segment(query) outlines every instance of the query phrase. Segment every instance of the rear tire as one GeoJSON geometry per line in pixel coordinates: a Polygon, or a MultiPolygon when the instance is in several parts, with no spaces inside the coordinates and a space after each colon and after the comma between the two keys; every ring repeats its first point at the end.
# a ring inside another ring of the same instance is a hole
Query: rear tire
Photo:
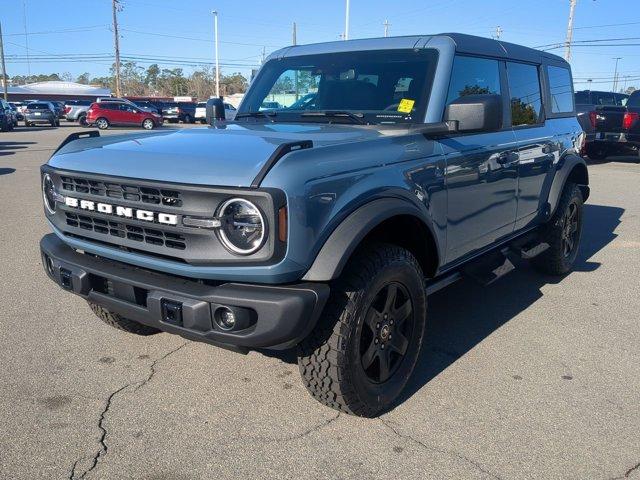
{"type": "Polygon", "coordinates": [[[186,114],[184,118],[183,123],[188,124],[192,124],[193,122],[192,117],[188,114],[186,114]]]}
{"type": "Polygon", "coordinates": [[[568,183],[565,187],[554,215],[546,225],[542,226],[541,241],[549,244],[549,248],[531,261],[532,265],[541,272],[552,275],[563,275],[572,270],[578,253],[582,231],[583,203],[582,193],[576,184],[568,183]]]}
{"type": "Polygon", "coordinates": [[[119,315],[120,314],[113,313],[103,307],[93,303],[89,302],[88,303],[91,309],[96,315],[101,320],[108,325],[117,329],[138,335],[145,336],[160,333],[161,330],[130,320],[119,315]]]}
{"type": "Polygon", "coordinates": [[[82,116],[78,117],[78,121],[79,125],[83,126],[87,126],[87,124],[86,115],[80,115],[82,116]]]}
{"type": "Polygon", "coordinates": [[[155,126],[155,124],[153,120],[149,119],[145,119],[142,123],[142,127],[147,130],[152,130],[155,126]]]}
{"type": "Polygon", "coordinates": [[[347,265],[340,278],[332,286],[331,296],[315,329],[298,347],[298,363],[303,382],[313,397],[321,403],[337,410],[358,416],[373,417],[391,407],[406,385],[415,367],[422,344],[426,314],[426,295],[423,284],[423,274],[417,261],[409,251],[393,245],[379,244],[362,249],[347,265]]]}

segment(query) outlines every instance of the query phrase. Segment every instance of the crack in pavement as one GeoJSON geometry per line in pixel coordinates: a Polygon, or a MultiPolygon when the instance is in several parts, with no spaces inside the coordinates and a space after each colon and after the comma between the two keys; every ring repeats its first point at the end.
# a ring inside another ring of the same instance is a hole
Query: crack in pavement
{"type": "Polygon", "coordinates": [[[99,440],[100,449],[93,455],[91,464],[88,469],[83,472],[80,476],[76,477],[76,469],[79,462],[88,457],[81,457],[74,462],[69,476],[69,480],[83,479],[92,471],[96,468],[99,462],[100,458],[107,454],[108,450],[106,439],[108,432],[104,424],[106,415],[110,409],[112,402],[116,395],[133,385],[137,385],[136,392],[141,387],[147,384],[153,377],[156,373],[155,367],[157,363],[165,359],[185,346],[189,343],[185,342],[178,347],[170,351],[152,362],[150,366],[150,372],[146,379],[129,383],[117,389],[108,396],[106,401],[105,406],[100,415],[98,423],[98,427],[101,432],[99,440]]]}
{"type": "Polygon", "coordinates": [[[623,476],[615,477],[610,480],[623,480],[629,478],[630,475],[635,471],[640,469],[640,462],[639,462],[633,466],[626,471],[623,476]]]}
{"type": "Polygon", "coordinates": [[[171,355],[175,353],[187,345],[190,342],[184,342],[184,343],[160,357],[153,361],[150,366],[150,370],[149,374],[145,380],[138,382],[139,384],[135,389],[136,392],[141,388],[151,381],[151,379],[155,376],[156,372],[155,368],[158,363],[164,360],[171,355]]]}
{"type": "Polygon", "coordinates": [[[461,460],[472,465],[481,472],[498,480],[502,480],[500,476],[488,470],[476,461],[465,456],[458,452],[449,450],[441,449],[427,444],[407,434],[400,432],[397,428],[393,426],[391,422],[383,419],[384,418],[379,418],[380,422],[397,436],[406,440],[408,440],[419,446],[436,453],[452,455],[461,460]]]}
{"type": "Polygon", "coordinates": [[[336,415],[316,425],[315,425],[300,433],[282,437],[242,437],[241,436],[242,440],[246,440],[266,442],[287,442],[303,438],[326,427],[337,420],[341,416],[339,411],[336,415]]]}

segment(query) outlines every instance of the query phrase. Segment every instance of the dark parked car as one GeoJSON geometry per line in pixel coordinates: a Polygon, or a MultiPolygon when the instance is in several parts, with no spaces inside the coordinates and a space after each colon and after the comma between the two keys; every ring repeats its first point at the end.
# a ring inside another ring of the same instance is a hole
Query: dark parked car
{"type": "Polygon", "coordinates": [[[0,109],[3,113],[5,118],[2,123],[6,124],[5,129],[11,129],[15,128],[18,124],[18,119],[17,112],[8,102],[3,99],[0,99],[0,109]]]}
{"type": "Polygon", "coordinates": [[[639,119],[640,107],[640,93],[636,92],[630,96],[620,93],[587,90],[576,92],[575,97],[578,120],[586,134],[586,140],[584,152],[590,159],[601,160],[611,155],[620,154],[637,153],[640,146],[640,123],[639,119]]]}
{"type": "Polygon", "coordinates": [[[157,113],[159,114],[161,110],[156,104],[156,103],[149,101],[135,101],[134,103],[140,108],[145,111],[153,113],[157,113]]]}
{"type": "MultiPolygon", "coordinates": [[[[427,296],[464,277],[489,285],[525,259],[541,272],[562,277],[571,271],[579,254],[584,203],[590,195],[587,165],[579,154],[583,133],[576,119],[570,65],[558,56],[505,42],[458,34],[348,40],[290,47],[274,52],[261,68],[242,101],[234,122],[215,128],[196,128],[149,134],[68,139],[41,169],[44,212],[54,232],[41,239],[41,256],[46,274],[66,291],[83,297],[102,321],[121,330],[144,336],[163,331],[241,352],[295,348],[303,384],[315,399],[342,412],[372,417],[393,407],[413,374],[423,345],[432,343],[427,296]],[[287,108],[296,98],[279,94],[292,78],[306,78],[304,90],[318,90],[312,107],[287,108]],[[282,107],[260,112],[266,98],[277,98],[282,107]]],[[[209,117],[224,117],[222,99],[209,99],[209,117]]],[[[530,285],[536,293],[546,276],[530,285]]],[[[513,305],[513,299],[505,298],[505,309],[513,305]]]]}
{"type": "Polygon", "coordinates": [[[60,122],[54,106],[49,102],[33,102],[28,104],[24,112],[25,122],[25,126],[30,126],[38,124],[48,124],[51,126],[59,126],[60,122]]]}
{"type": "Polygon", "coordinates": [[[162,117],[157,114],[145,111],[131,104],[119,102],[108,102],[104,101],[99,103],[93,103],[87,112],[86,120],[88,125],[95,125],[100,129],[106,129],[112,126],[140,126],[145,129],[150,130],[162,124],[162,117]]]}
{"type": "Polygon", "coordinates": [[[15,105],[11,102],[9,102],[9,106],[13,111],[16,117],[16,120],[19,121],[24,121],[24,116],[21,111],[17,108],[19,107],[15,105]]]}
{"type": "Polygon", "coordinates": [[[162,105],[162,118],[172,123],[182,122],[185,123],[194,123],[195,119],[196,102],[164,102],[162,105]]]}

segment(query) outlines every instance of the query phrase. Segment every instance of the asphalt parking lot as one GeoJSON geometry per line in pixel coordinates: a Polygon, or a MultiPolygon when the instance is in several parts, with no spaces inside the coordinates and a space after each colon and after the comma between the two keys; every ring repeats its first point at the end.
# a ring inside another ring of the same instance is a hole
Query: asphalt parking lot
{"type": "Polygon", "coordinates": [[[585,479],[640,478],[640,177],[639,158],[627,157],[590,165],[592,195],[585,208],[585,230],[577,271],[560,280],[541,276],[526,265],[486,289],[465,280],[430,297],[427,340],[418,371],[401,405],[379,419],[369,420],[341,415],[314,402],[300,383],[294,356],[269,357],[257,352],[244,356],[165,334],[142,338],[120,332],[99,322],[80,298],[65,293],[47,279],[40,265],[38,241],[48,230],[42,212],[38,170],[65,136],[79,128],[64,124],[59,128],[23,128],[0,134],[0,268],[3,276],[0,289],[0,478],[13,479],[90,478],[98,479],[303,478],[506,478],[585,479]]]}

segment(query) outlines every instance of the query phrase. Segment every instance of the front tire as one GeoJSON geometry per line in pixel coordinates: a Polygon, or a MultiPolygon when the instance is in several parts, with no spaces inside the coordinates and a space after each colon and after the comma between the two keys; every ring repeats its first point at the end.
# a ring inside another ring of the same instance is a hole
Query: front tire
{"type": "Polygon", "coordinates": [[[313,332],[298,346],[298,363],[303,382],[307,389],[316,400],[334,409],[358,416],[373,417],[391,407],[406,385],[415,367],[423,340],[426,315],[426,295],[423,285],[423,274],[418,262],[409,251],[393,245],[380,244],[362,249],[347,265],[340,278],[332,287],[332,293],[322,316],[313,332]]]}
{"type": "Polygon", "coordinates": [[[554,215],[546,225],[542,226],[541,241],[549,244],[549,248],[538,256],[532,259],[532,265],[541,272],[552,275],[563,275],[572,270],[578,253],[582,232],[583,210],[583,196],[577,184],[569,183],[565,187],[554,215]]]}
{"type": "Polygon", "coordinates": [[[93,303],[89,302],[88,303],[91,309],[96,315],[101,320],[108,325],[117,329],[138,335],[146,336],[162,332],[155,328],[130,320],[110,311],[103,307],[93,303]]]}

